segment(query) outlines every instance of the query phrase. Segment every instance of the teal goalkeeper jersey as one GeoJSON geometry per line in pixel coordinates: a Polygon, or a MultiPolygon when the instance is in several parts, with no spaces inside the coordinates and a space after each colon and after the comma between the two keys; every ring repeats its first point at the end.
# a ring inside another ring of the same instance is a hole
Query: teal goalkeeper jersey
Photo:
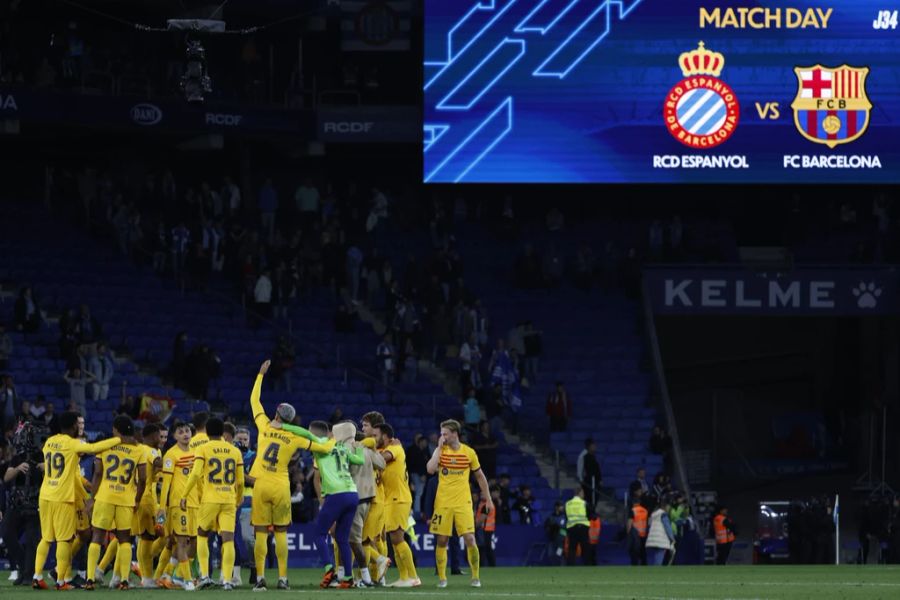
{"type": "Polygon", "coordinates": [[[284,430],[317,443],[321,449],[326,451],[312,451],[320,475],[322,494],[325,496],[358,491],[350,473],[350,464],[364,465],[364,447],[357,448],[355,452],[351,452],[343,443],[336,443],[334,439],[317,437],[306,429],[298,426],[282,424],[284,430]]]}

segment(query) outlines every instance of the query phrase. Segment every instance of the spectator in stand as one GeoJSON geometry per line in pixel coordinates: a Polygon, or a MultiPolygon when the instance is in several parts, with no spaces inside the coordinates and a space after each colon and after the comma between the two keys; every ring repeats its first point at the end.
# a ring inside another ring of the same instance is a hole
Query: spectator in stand
{"type": "Polygon", "coordinates": [[[531,321],[527,321],[524,325],[523,333],[522,333],[524,349],[524,376],[529,380],[529,384],[533,385],[536,381],[542,349],[542,332],[535,329],[531,321]]]}
{"type": "Polygon", "coordinates": [[[546,409],[546,413],[550,421],[550,432],[566,432],[568,420],[572,415],[572,404],[563,383],[558,380],[555,390],[548,395],[546,409]]]}
{"type": "Polygon", "coordinates": [[[288,317],[288,306],[292,298],[296,297],[297,286],[297,282],[292,271],[288,269],[286,262],[281,259],[276,267],[272,281],[273,289],[272,295],[274,310],[274,319],[287,321],[288,317]]]}
{"type": "Polygon", "coordinates": [[[329,424],[332,425],[338,424],[344,420],[344,415],[342,410],[340,406],[336,406],[329,418],[328,421],[329,424]]]}
{"type": "Polygon", "coordinates": [[[174,276],[177,281],[181,280],[185,268],[191,236],[189,231],[182,220],[172,229],[170,237],[172,260],[172,267],[174,276]]]}
{"type": "Polygon", "coordinates": [[[662,497],[656,509],[651,513],[649,521],[649,529],[646,541],[647,564],[651,566],[662,566],[666,553],[674,550],[675,536],[671,524],[668,512],[670,506],[667,497],[662,497]]]}
{"type": "Polygon", "coordinates": [[[14,306],[14,319],[16,330],[22,332],[30,333],[38,330],[42,319],[39,306],[37,301],[30,286],[25,286],[21,290],[14,306]]]}
{"type": "Polygon", "coordinates": [[[507,335],[507,348],[510,353],[515,352],[518,357],[524,356],[525,352],[523,333],[524,331],[524,323],[519,323],[510,329],[507,335]]]}
{"type": "Polygon", "coordinates": [[[479,366],[481,358],[481,354],[474,332],[462,346],[459,352],[460,366],[460,387],[466,389],[470,387],[477,388],[481,388],[481,378],[479,370],[479,366]]]}
{"type": "Polygon", "coordinates": [[[644,467],[639,467],[636,472],[636,479],[629,484],[628,491],[625,500],[626,507],[629,503],[629,497],[634,497],[637,491],[640,490],[641,495],[649,494],[650,487],[646,480],[646,471],[644,467]]]}
{"type": "Polygon", "coordinates": [[[235,217],[239,212],[241,205],[241,192],[239,187],[234,182],[230,176],[224,176],[224,184],[221,193],[226,208],[230,217],[235,217]]]}
{"type": "Polygon", "coordinates": [[[115,370],[115,365],[105,344],[101,343],[97,345],[96,352],[92,355],[88,361],[88,371],[93,378],[92,387],[92,397],[95,403],[99,400],[107,400],[109,393],[109,386],[115,370]]]}
{"type": "Polygon", "coordinates": [[[283,389],[288,393],[292,393],[292,382],[291,371],[294,365],[295,359],[295,351],[292,345],[286,336],[282,335],[278,339],[274,350],[271,368],[271,375],[275,391],[283,389]]]}
{"type": "Polygon", "coordinates": [[[265,319],[271,318],[272,283],[270,277],[270,273],[268,269],[264,269],[256,281],[253,294],[256,314],[265,319]]]}
{"type": "Polygon", "coordinates": [[[338,304],[334,318],[334,324],[335,332],[340,333],[353,333],[355,329],[355,312],[343,302],[342,302],[338,304]]]}
{"type": "Polygon", "coordinates": [[[55,406],[53,402],[46,402],[46,410],[43,416],[43,423],[51,429],[51,431],[54,430],[54,422],[56,418],[55,410],[55,406]]]}
{"type": "Polygon", "coordinates": [[[414,345],[412,339],[408,338],[404,347],[403,362],[402,381],[405,383],[415,383],[418,375],[418,355],[414,345]]]}
{"type": "Polygon", "coordinates": [[[39,395],[30,407],[29,414],[31,419],[36,422],[44,423],[44,417],[47,411],[47,405],[43,395],[39,395]]]}
{"type": "Polygon", "coordinates": [[[544,255],[542,261],[542,274],[544,281],[548,286],[557,287],[562,279],[564,270],[564,258],[557,248],[555,243],[551,243],[544,255]]]}
{"type": "Polygon", "coordinates": [[[6,331],[4,326],[0,324],[0,371],[6,370],[8,367],[8,359],[13,350],[13,345],[12,340],[6,331]]]}
{"type": "Polygon", "coordinates": [[[74,406],[82,415],[86,414],[86,388],[88,383],[93,381],[94,377],[91,373],[83,371],[80,367],[76,367],[67,371],[63,377],[69,385],[70,391],[70,406],[74,406]]]}
{"type": "Polygon", "coordinates": [[[164,222],[160,221],[157,225],[156,232],[151,236],[150,248],[153,254],[153,268],[154,272],[161,275],[165,272],[166,264],[166,257],[170,246],[168,238],[168,234],[164,222]]]}
{"type": "Polygon", "coordinates": [[[346,255],[346,267],[350,299],[353,304],[359,304],[359,292],[361,272],[364,256],[360,248],[355,245],[351,245],[348,249],[346,255]]]}
{"type": "Polygon", "coordinates": [[[483,420],[480,424],[479,430],[470,436],[470,445],[477,452],[482,468],[489,479],[496,476],[497,458],[499,443],[497,439],[492,433],[489,421],[483,420]]]}
{"type": "Polygon", "coordinates": [[[652,504],[647,508],[655,508],[661,499],[668,496],[672,489],[670,477],[664,472],[659,472],[654,478],[653,485],[649,494],[652,504]]]}
{"type": "MultiPolygon", "coordinates": [[[[452,342],[451,319],[445,304],[439,304],[435,313],[432,319],[432,362],[435,364],[442,364],[448,348],[452,342]]],[[[460,349],[460,360],[462,360],[462,349],[460,349]]],[[[460,374],[461,380],[465,378],[460,374]]],[[[469,358],[471,362],[471,351],[469,358]]]]}
{"type": "Polygon", "coordinates": [[[123,385],[122,390],[122,395],[120,404],[114,413],[117,415],[125,415],[134,420],[139,418],[140,412],[140,402],[135,396],[127,394],[127,389],[126,385],[123,385]]]}
{"type": "Polygon", "coordinates": [[[17,415],[21,412],[21,402],[19,398],[11,375],[4,375],[0,384],[0,407],[2,407],[2,418],[3,416],[2,426],[4,431],[15,425],[17,415]]]}
{"type": "Polygon", "coordinates": [[[428,440],[421,434],[416,434],[414,438],[414,442],[406,448],[407,468],[411,481],[414,486],[413,514],[417,515],[423,512],[422,499],[425,493],[427,477],[427,463],[430,458],[430,454],[428,451],[428,440]]]}
{"type": "Polygon", "coordinates": [[[501,524],[511,524],[512,520],[511,518],[513,495],[510,488],[511,480],[509,474],[503,473],[498,476],[498,483],[500,490],[501,505],[498,507],[500,520],[501,524]]]}
{"type": "Polygon", "coordinates": [[[258,201],[262,228],[266,241],[270,244],[274,242],[275,222],[275,216],[279,206],[277,193],[275,189],[271,178],[267,177],[259,192],[258,201]]]}
{"type": "Polygon", "coordinates": [[[102,328],[98,320],[92,316],[89,307],[85,304],[81,304],[78,316],[75,322],[75,332],[79,345],[92,345],[98,341],[102,336],[102,328]]]}
{"type": "Polygon", "coordinates": [[[519,382],[519,377],[510,353],[506,348],[505,342],[501,339],[498,339],[496,348],[491,357],[488,368],[491,375],[491,385],[495,386],[499,385],[501,390],[501,408],[510,406],[513,393],[519,382]]]}
{"type": "Polygon", "coordinates": [[[478,427],[481,421],[481,408],[476,398],[475,389],[470,387],[469,387],[466,392],[464,404],[464,422],[467,430],[471,431],[475,431],[478,427]]]}
{"type": "Polygon", "coordinates": [[[533,517],[533,501],[530,487],[526,485],[521,485],[512,508],[512,510],[518,514],[519,523],[523,525],[532,525],[533,517]]]}
{"type": "Polygon", "coordinates": [[[320,209],[320,194],[310,177],[306,177],[298,188],[296,189],[294,197],[296,211],[300,219],[301,228],[305,231],[310,231],[315,223],[317,222],[320,209]]]}
{"type": "Polygon", "coordinates": [[[648,444],[650,450],[653,454],[662,455],[664,467],[667,471],[671,471],[673,466],[672,461],[672,455],[673,443],[671,438],[665,430],[660,425],[655,425],[651,433],[648,444]]]}
{"type": "Polygon", "coordinates": [[[599,492],[602,486],[602,474],[599,461],[596,456],[596,442],[591,438],[585,439],[585,448],[580,454],[577,461],[577,477],[584,491],[584,497],[591,509],[595,508],[597,501],[599,492]]]}
{"type": "Polygon", "coordinates": [[[376,349],[376,354],[378,371],[384,385],[389,385],[393,382],[393,378],[395,370],[395,354],[390,334],[386,334],[381,342],[376,349]]]}

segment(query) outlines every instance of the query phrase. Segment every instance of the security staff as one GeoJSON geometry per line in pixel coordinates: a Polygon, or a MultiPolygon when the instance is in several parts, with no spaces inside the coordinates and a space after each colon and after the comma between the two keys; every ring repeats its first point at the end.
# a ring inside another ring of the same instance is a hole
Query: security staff
{"type": "Polygon", "coordinates": [[[584,489],[580,486],[575,488],[575,496],[565,504],[567,524],[568,550],[567,562],[568,566],[574,566],[577,554],[577,547],[579,547],[585,564],[593,564],[590,558],[592,548],[589,544],[589,522],[587,514],[587,505],[584,499],[584,489]]]}
{"type": "Polygon", "coordinates": [[[643,493],[639,488],[634,490],[634,494],[631,501],[632,505],[628,519],[626,523],[626,532],[628,536],[628,548],[632,566],[647,565],[646,550],[646,540],[648,532],[648,510],[641,504],[643,493]]]}
{"type": "Polygon", "coordinates": [[[728,517],[728,508],[725,506],[721,506],[716,510],[716,515],[713,520],[713,526],[716,544],[716,565],[726,565],[735,537],[735,528],[734,524],[728,517]]]}

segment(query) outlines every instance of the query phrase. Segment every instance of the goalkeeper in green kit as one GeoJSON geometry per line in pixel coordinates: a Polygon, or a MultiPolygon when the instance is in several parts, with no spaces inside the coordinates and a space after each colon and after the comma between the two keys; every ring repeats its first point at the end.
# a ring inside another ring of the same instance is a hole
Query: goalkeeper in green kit
{"type": "Polygon", "coordinates": [[[315,542],[326,571],[320,587],[330,587],[336,579],[339,588],[353,588],[353,576],[344,568],[353,563],[349,540],[351,528],[358,502],[357,489],[351,475],[350,464],[361,465],[365,463],[364,448],[359,446],[353,453],[345,444],[355,438],[356,428],[352,422],[337,423],[332,430],[326,422],[315,421],[310,424],[310,430],[289,424],[281,424],[284,430],[317,443],[313,448],[315,463],[320,475],[322,494],[324,498],[316,523],[315,542]],[[340,554],[340,566],[335,573],[331,544],[327,543],[327,536],[333,524],[335,528],[334,538],[340,554]]]}

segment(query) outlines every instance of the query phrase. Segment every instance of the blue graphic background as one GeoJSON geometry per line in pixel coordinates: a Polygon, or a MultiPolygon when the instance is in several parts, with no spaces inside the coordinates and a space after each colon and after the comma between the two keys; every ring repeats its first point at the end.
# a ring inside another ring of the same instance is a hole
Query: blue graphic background
{"type": "Polygon", "coordinates": [[[881,10],[900,10],[895,0],[425,0],[425,63],[424,178],[426,182],[533,182],[556,183],[626,182],[897,182],[900,177],[900,29],[874,30],[873,23],[881,10]],[[684,77],[676,61],[681,53],[695,49],[702,39],[708,49],[725,55],[725,66],[720,78],[736,90],[741,110],[740,122],[732,138],[712,150],[694,150],[673,139],[663,123],[663,102],[670,88],[684,77]],[[791,105],[798,87],[794,66],[870,66],[866,89],[873,106],[868,130],[859,140],[832,148],[806,140],[796,129],[791,105]],[[714,7],[834,8],[827,29],[699,29],[699,7],[714,7]],[[783,155],[878,154],[882,170],[784,169],[783,155]],[[653,169],[652,155],[746,155],[751,169],[653,169]],[[779,103],[780,117],[774,121],[761,119],[754,104],[779,103]]]}

